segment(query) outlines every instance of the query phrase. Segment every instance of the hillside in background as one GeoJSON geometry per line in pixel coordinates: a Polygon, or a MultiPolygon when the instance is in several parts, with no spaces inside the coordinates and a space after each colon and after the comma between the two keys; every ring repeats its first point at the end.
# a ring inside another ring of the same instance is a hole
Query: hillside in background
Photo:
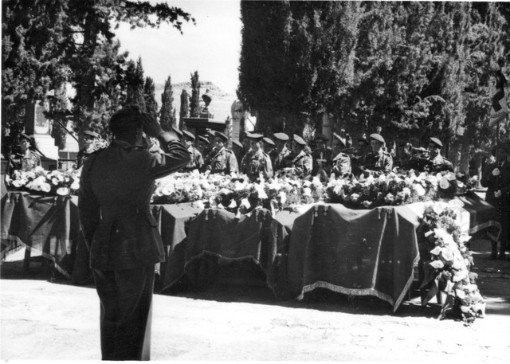
{"type": "MultiPolygon", "coordinates": [[[[200,95],[206,94],[207,89],[212,96],[212,101],[209,107],[209,110],[214,116],[213,120],[218,121],[225,121],[227,117],[231,116],[231,111],[230,109],[232,104],[236,99],[236,95],[230,94],[222,90],[212,82],[205,81],[201,81],[200,95]]],[[[176,108],[176,115],[179,116],[180,106],[180,97],[183,89],[186,89],[189,95],[191,96],[191,82],[185,82],[173,84],[173,94],[174,100],[173,107],[176,108]]],[[[161,98],[164,88],[164,83],[156,84],[155,90],[156,98],[159,108],[161,105],[161,98]]]]}

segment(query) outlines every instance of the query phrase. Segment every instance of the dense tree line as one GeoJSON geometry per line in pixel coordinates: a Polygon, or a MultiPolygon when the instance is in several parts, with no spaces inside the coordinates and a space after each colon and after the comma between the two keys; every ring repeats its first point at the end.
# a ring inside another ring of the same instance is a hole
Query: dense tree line
{"type": "Polygon", "coordinates": [[[447,146],[451,158],[466,171],[468,152],[474,147],[489,146],[496,130],[488,126],[491,94],[494,90],[494,73],[498,66],[498,61],[508,62],[510,47],[509,6],[501,3],[437,2],[321,2],[263,1],[254,2],[242,0],[241,5],[241,16],[243,24],[238,96],[249,110],[257,113],[257,129],[300,131],[306,122],[319,130],[324,115],[332,119],[337,129],[344,128],[353,135],[373,132],[379,125],[389,141],[412,140],[415,146],[431,135],[441,137],[447,146]]]}
{"type": "Polygon", "coordinates": [[[166,22],[180,31],[183,23],[192,20],[190,14],[164,3],[152,4],[146,1],[112,0],[4,0],[2,4],[2,139],[8,141],[5,137],[15,135],[21,131],[25,125],[24,118],[29,116],[28,110],[37,102],[44,99],[50,89],[55,91],[50,117],[73,120],[74,128],[78,133],[90,127],[102,133],[108,116],[128,99],[136,102],[154,113],[154,103],[143,95],[151,93],[151,82],[144,79],[141,59],[136,64],[127,61],[127,53],[119,53],[120,43],[116,41],[113,26],[125,21],[133,27],[156,27],[166,22]],[[70,98],[61,88],[66,84],[71,85],[76,94],[70,98]],[[68,110],[69,103],[72,107],[68,110]]]}

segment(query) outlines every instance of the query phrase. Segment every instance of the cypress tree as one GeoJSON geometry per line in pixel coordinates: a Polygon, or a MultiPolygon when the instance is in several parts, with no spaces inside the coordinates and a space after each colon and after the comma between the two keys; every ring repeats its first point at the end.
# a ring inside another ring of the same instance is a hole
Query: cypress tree
{"type": "Polygon", "coordinates": [[[161,96],[161,103],[162,101],[160,112],[160,123],[163,129],[169,131],[172,129],[172,126],[176,126],[175,124],[175,120],[173,120],[173,111],[174,113],[173,104],[173,93],[170,75],[165,82],[164,90],[161,96]]]}
{"type": "Polygon", "coordinates": [[[144,88],[144,98],[147,112],[151,115],[156,119],[157,119],[157,115],[158,107],[157,103],[155,99],[155,86],[152,78],[148,77],[147,77],[145,81],[144,88]]]}

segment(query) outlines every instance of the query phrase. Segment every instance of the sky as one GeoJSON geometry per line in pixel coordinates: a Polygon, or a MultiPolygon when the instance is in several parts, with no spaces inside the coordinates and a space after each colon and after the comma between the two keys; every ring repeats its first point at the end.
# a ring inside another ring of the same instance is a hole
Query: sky
{"type": "Polygon", "coordinates": [[[136,28],[131,30],[128,24],[122,24],[115,32],[121,43],[121,51],[129,51],[129,58],[136,60],[141,57],[145,75],[153,78],[156,84],[163,84],[170,75],[172,79],[172,83],[189,82],[191,73],[198,71],[200,81],[211,81],[227,93],[234,95],[238,84],[238,72],[241,42],[240,0],[209,0],[151,1],[152,3],[165,2],[172,6],[178,7],[191,14],[195,18],[196,26],[191,22],[182,24],[183,35],[169,24],[164,24],[157,28],[136,28]]]}

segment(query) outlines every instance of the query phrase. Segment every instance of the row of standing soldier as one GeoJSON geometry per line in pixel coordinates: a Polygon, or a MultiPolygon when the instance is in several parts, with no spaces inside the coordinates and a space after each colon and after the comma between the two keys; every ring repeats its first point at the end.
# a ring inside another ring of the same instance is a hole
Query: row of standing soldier
{"type": "MultiPolygon", "coordinates": [[[[333,133],[332,148],[327,147],[328,138],[320,133],[315,139],[316,146],[313,151],[301,136],[294,134],[291,139],[287,134],[279,132],[274,134],[272,139],[257,133],[245,133],[242,144],[232,140],[232,149],[228,148],[228,137],[221,132],[213,131],[208,133],[208,137],[201,135],[197,136],[186,130],[173,129],[187,148],[191,158],[184,171],[198,170],[204,172],[229,174],[234,172],[246,174],[252,181],[262,176],[267,179],[274,176],[293,175],[303,178],[318,176],[325,182],[333,173],[335,177],[345,177],[352,174],[356,176],[389,172],[397,165],[403,169],[414,169],[420,171],[433,171],[452,170],[452,164],[441,155],[442,142],[436,138],[430,138],[428,148],[414,148],[408,143],[404,145],[397,160],[387,150],[384,138],[378,133],[371,134],[369,138],[363,137],[359,138],[357,147],[353,147],[350,138],[342,129],[339,134],[333,133]]],[[[78,168],[82,163],[88,152],[80,151],[78,158],[78,168]]],[[[159,150],[159,146],[156,143],[148,146],[151,151],[159,150]]],[[[86,131],[85,138],[98,137],[86,131]]]]}

